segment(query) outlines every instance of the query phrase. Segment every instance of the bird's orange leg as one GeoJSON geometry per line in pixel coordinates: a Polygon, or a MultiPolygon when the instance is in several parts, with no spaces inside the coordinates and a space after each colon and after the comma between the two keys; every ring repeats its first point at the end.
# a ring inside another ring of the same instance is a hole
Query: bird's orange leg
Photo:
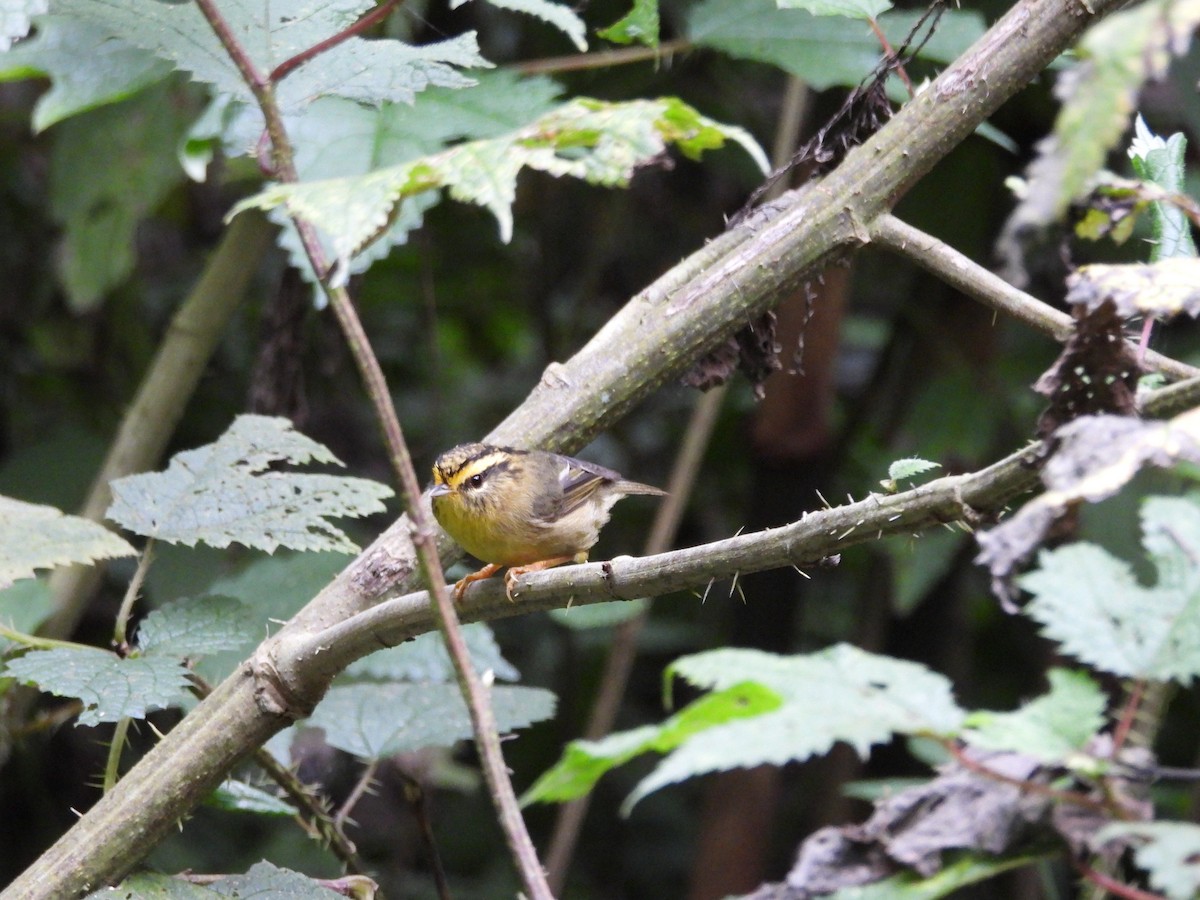
{"type": "Polygon", "coordinates": [[[502,565],[494,564],[489,563],[479,570],[469,574],[460,579],[454,586],[454,600],[456,604],[461,603],[466,588],[473,582],[489,578],[502,568],[502,565]]]}
{"type": "Polygon", "coordinates": [[[506,595],[511,602],[515,602],[514,597],[514,591],[516,587],[516,579],[525,574],[533,572],[540,571],[573,561],[579,561],[578,554],[574,556],[561,556],[520,566],[510,567],[506,573],[504,578],[506,586],[506,595]]]}

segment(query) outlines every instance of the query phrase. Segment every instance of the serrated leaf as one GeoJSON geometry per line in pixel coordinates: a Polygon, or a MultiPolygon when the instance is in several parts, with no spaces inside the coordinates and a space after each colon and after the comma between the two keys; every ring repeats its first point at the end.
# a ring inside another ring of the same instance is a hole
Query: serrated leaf
{"type": "Polygon", "coordinates": [[[628,44],[636,42],[653,47],[658,47],[660,38],[660,18],[658,0],[633,0],[633,5],[629,12],[611,26],[597,31],[598,36],[613,43],[628,44]]]}
{"type": "Polygon", "coordinates": [[[532,788],[526,799],[542,799],[549,790],[582,792],[604,771],[650,749],[671,753],[639,784],[622,805],[626,812],[641,798],[663,786],[707,772],[802,760],[827,751],[836,741],[846,742],[865,755],[872,745],[888,740],[895,734],[947,734],[956,732],[964,716],[953,700],[949,681],[917,664],[866,653],[848,645],[837,645],[819,653],[789,657],[753,650],[731,648],[680,658],[666,673],[719,692],[712,711],[694,704],[656,728],[650,726],[593,743],[573,742],[567,757],[532,788]]]}
{"type": "Polygon", "coordinates": [[[46,12],[49,0],[0,0],[0,51],[8,51],[15,40],[25,37],[29,31],[32,18],[46,12]]]}
{"type": "Polygon", "coordinates": [[[52,158],[50,196],[54,218],[66,227],[58,255],[59,275],[75,310],[89,310],[131,274],[135,259],[135,231],[139,223],[155,210],[184,178],[177,161],[176,148],[188,127],[192,111],[171,82],[160,82],[121,103],[101,107],[59,125],[52,158]]]}
{"type": "Polygon", "coordinates": [[[841,16],[860,19],[874,19],[892,7],[892,3],[887,0],[775,0],[780,9],[802,9],[816,16],[841,16]]]}
{"type": "Polygon", "coordinates": [[[598,741],[576,740],[568,744],[561,760],[541,776],[522,798],[522,803],[566,801],[584,795],[603,774],[640,754],[651,751],[668,752],[692,736],[714,726],[738,719],[760,715],[779,707],[781,699],[774,691],[748,681],[699,698],[659,726],[646,726],[615,734],[598,741]]]}
{"type": "Polygon", "coordinates": [[[335,577],[352,559],[352,555],[335,553],[310,554],[302,553],[282,553],[273,556],[256,559],[238,573],[221,577],[212,582],[208,589],[213,594],[233,597],[256,612],[262,620],[287,621],[335,577]]]}
{"type": "Polygon", "coordinates": [[[1062,104],[1051,135],[1038,144],[1037,157],[1028,167],[1022,198],[1006,224],[998,246],[1017,279],[1024,268],[1021,242],[1027,234],[1061,220],[1071,202],[1085,193],[1089,183],[1126,130],[1143,84],[1163,78],[1173,57],[1186,54],[1194,31],[1200,22],[1200,0],[1153,0],[1109,15],[1090,28],[1079,44],[1080,61],[1059,75],[1055,90],[1062,104]]]}
{"type": "Polygon", "coordinates": [[[714,727],[676,749],[626,798],[625,809],[656,789],[706,772],[799,761],[827,751],[837,742],[847,743],[864,757],[874,745],[891,739],[894,734],[947,734],[957,732],[964,714],[953,700],[950,680],[914,663],[871,654],[842,643],[819,653],[789,657],[735,647],[681,658],[667,670],[700,687],[720,689],[750,678],[778,693],[785,703],[777,710],[763,715],[714,727]]]}
{"type": "MultiPolygon", "coordinates": [[[[371,103],[386,101],[410,102],[415,93],[430,85],[460,86],[472,83],[457,67],[491,65],[479,55],[473,32],[434,44],[413,47],[389,38],[372,40],[350,37],[296,69],[278,85],[276,99],[284,112],[293,112],[320,96],[333,94],[371,103]]],[[[140,0],[110,0],[102,5],[89,0],[56,0],[55,13],[74,18],[96,31],[149,51],[245,103],[254,103],[253,93],[195,4],[145,3],[140,0]]],[[[301,51],[317,44],[348,27],[373,5],[372,0],[340,0],[317,4],[301,0],[226,0],[221,6],[222,15],[259,72],[266,74],[301,51]]]]}
{"type": "Polygon", "coordinates": [[[261,625],[258,617],[235,598],[220,596],[208,596],[192,600],[178,600],[150,612],[138,627],[136,642],[139,649],[147,655],[169,656],[177,659],[195,657],[242,647],[261,625]]]}
{"type": "MultiPolygon", "coordinates": [[[[360,757],[371,759],[427,747],[448,746],[472,736],[471,723],[457,684],[443,683],[393,683],[383,684],[360,683],[332,687],[304,725],[324,729],[327,743],[360,757]]],[[[507,732],[553,716],[555,696],[547,690],[525,687],[499,686],[490,691],[498,731],[507,732]]]]}
{"type": "MultiPolygon", "coordinates": [[[[353,678],[368,678],[418,682],[454,682],[455,673],[439,631],[421,635],[399,646],[377,651],[353,663],[346,671],[346,675],[353,678]]],[[[491,629],[485,623],[474,623],[463,626],[461,630],[476,672],[492,671],[496,678],[513,682],[520,677],[518,670],[503,657],[491,629]]]]}
{"type": "Polygon", "coordinates": [[[355,551],[357,546],[341,531],[326,520],[326,516],[361,516],[385,510],[381,500],[393,494],[388,487],[362,478],[302,474],[268,470],[280,461],[299,465],[311,461],[341,464],[326,447],[294,431],[287,419],[252,415],[240,415],[216,443],[177,454],[164,472],[129,476],[112,482],[114,501],[105,515],[129,530],[164,541],[192,545],[201,541],[220,548],[235,542],[271,552],[282,546],[294,549],[355,551]]]}
{"type": "Polygon", "coordinates": [[[1105,723],[1106,695],[1086,673],[1052,668],[1048,673],[1051,692],[1028,703],[1015,712],[974,712],[968,718],[963,737],[970,744],[986,749],[1011,750],[1033,756],[1047,763],[1058,762],[1079,751],[1098,733],[1105,723]]]}
{"type": "MultiPolygon", "coordinates": [[[[80,112],[128,98],[138,91],[166,77],[171,71],[170,65],[146,51],[113,39],[72,18],[50,15],[37,18],[37,34],[0,57],[0,82],[43,75],[51,80],[51,88],[38,98],[31,117],[35,133],[80,112]]],[[[108,133],[108,140],[127,138],[122,134],[108,133]]],[[[0,20],[4,19],[3,4],[13,0],[0,0],[0,20]]]]}
{"type": "Polygon", "coordinates": [[[144,718],[147,712],[176,705],[183,697],[188,686],[187,671],[178,659],[156,656],[122,658],[113,653],[93,648],[55,648],[47,650],[34,650],[7,662],[5,674],[58,696],[79,699],[84,707],[78,718],[80,724],[89,725],[117,721],[123,717],[144,718]]]}
{"type": "Polygon", "coordinates": [[[1123,676],[1189,682],[1200,670],[1200,571],[1194,561],[1200,558],[1200,506],[1195,498],[1149,498],[1142,506],[1143,538],[1158,571],[1157,583],[1149,587],[1138,582],[1131,565],[1097,546],[1081,542],[1041,553],[1038,568],[1021,577],[1019,584],[1035,598],[1026,607],[1027,614],[1041,624],[1043,635],[1060,643],[1062,651],[1101,670],[1123,676]]]}
{"type": "Polygon", "coordinates": [[[86,900],[215,900],[219,896],[206,887],[190,883],[166,874],[150,872],[142,872],[130,876],[115,886],[102,888],[87,895],[86,900]]]}
{"type": "MultiPolygon", "coordinates": [[[[855,87],[876,68],[881,56],[881,47],[868,22],[838,15],[816,16],[802,9],[781,9],[771,0],[705,0],[690,10],[685,33],[696,43],[737,57],[772,64],[808,82],[816,90],[837,86],[855,87]]],[[[985,23],[977,13],[946,9],[933,36],[917,51],[922,58],[938,62],[950,62],[984,33],[985,23]]],[[[919,14],[891,12],[880,15],[877,23],[894,47],[900,45],[917,21],[919,14]]]]}
{"type": "Polygon", "coordinates": [[[940,467],[938,463],[915,457],[898,459],[890,464],[888,471],[889,478],[895,481],[910,479],[916,476],[940,467]]]}
{"type": "MultiPolygon", "coordinates": [[[[32,634],[40,623],[53,612],[53,601],[47,582],[42,579],[22,579],[6,589],[0,589],[0,624],[24,634],[32,634]]],[[[16,645],[4,638],[0,638],[0,655],[16,645]]]]}
{"type": "Polygon", "coordinates": [[[1135,846],[1134,857],[1138,866],[1149,874],[1152,885],[1170,900],[1193,900],[1200,892],[1200,826],[1192,823],[1159,821],[1161,822],[1121,822],[1108,825],[1096,836],[1097,846],[1113,840],[1132,840],[1135,846]]]}
{"type": "Polygon", "coordinates": [[[31,504],[0,495],[0,588],[9,586],[16,580],[34,577],[36,569],[47,569],[63,565],[92,563],[98,560],[136,555],[136,550],[125,541],[98,523],[78,517],[65,515],[54,507],[31,504]]]}
{"type": "MultiPolygon", "coordinates": [[[[1135,138],[1131,143],[1129,153],[1133,167],[1138,177],[1172,194],[1182,194],[1185,189],[1185,156],[1187,144],[1186,137],[1181,133],[1176,133],[1166,140],[1152,133],[1139,113],[1135,120],[1135,138]]],[[[1150,203],[1152,232],[1150,262],[1177,257],[1196,257],[1197,250],[1191,235],[1190,223],[1184,211],[1175,204],[1162,200],[1150,203]]]]}
{"type": "Polygon", "coordinates": [[[503,241],[511,239],[516,176],[525,167],[560,176],[571,176],[604,186],[625,186],[638,166],[645,165],[674,143],[689,156],[732,140],[742,145],[765,170],[765,156],[745,130],[716,123],[676,99],[611,103],[578,98],[502,138],[466,142],[443,152],[357,177],[274,186],[236,205],[232,215],[249,208],[273,209],[278,206],[318,227],[333,248],[340,269],[344,274],[353,256],[386,225],[396,204],[405,198],[444,187],[454,199],[487,207],[498,220],[503,241]]]}
{"type": "Polygon", "coordinates": [[[219,786],[206,800],[206,804],[225,811],[246,812],[263,815],[282,816],[294,816],[297,812],[295,808],[285,801],[273,794],[241,781],[229,778],[219,786]]]}
{"type": "Polygon", "coordinates": [[[259,900],[345,900],[346,895],[322,886],[309,877],[297,872],[277,867],[266,861],[254,865],[243,875],[232,875],[210,884],[210,889],[220,896],[259,900]]]}
{"type": "MultiPolygon", "coordinates": [[[[581,53],[587,51],[586,27],[583,21],[570,7],[548,0],[486,0],[489,4],[497,8],[524,13],[535,17],[557,28],[567,36],[581,53]]],[[[451,0],[450,7],[454,9],[465,4],[469,0],[451,0]]]]}

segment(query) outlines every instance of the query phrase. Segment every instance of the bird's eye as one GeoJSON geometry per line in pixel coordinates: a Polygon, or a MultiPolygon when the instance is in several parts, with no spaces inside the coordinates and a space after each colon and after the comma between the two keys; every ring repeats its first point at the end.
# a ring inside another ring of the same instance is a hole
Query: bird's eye
{"type": "Polygon", "coordinates": [[[469,480],[470,487],[477,488],[483,484],[484,479],[483,474],[479,473],[471,476],[469,480]]]}

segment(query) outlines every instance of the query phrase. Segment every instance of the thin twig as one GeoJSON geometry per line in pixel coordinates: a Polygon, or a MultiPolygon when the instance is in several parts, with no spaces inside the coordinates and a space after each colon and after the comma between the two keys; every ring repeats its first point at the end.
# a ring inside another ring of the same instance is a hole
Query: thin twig
{"type": "MultiPolygon", "coordinates": [[[[516,864],[531,900],[551,900],[552,896],[526,828],[502,756],[494,717],[485,688],[475,673],[444,578],[437,549],[434,529],[422,504],[420,487],[383,372],[345,288],[329,284],[329,268],[323,249],[312,226],[303,219],[293,218],[310,264],[320,280],[352,354],[384,435],[391,463],[399,479],[403,504],[412,524],[412,536],[424,582],[428,587],[436,618],[454,666],[458,683],[468,706],[486,780],[516,864]]],[[[292,148],[274,95],[273,84],[260,75],[212,0],[197,0],[199,7],[252,90],[264,116],[272,143],[274,170],[279,181],[298,181],[292,148]]]]}
{"type": "Polygon", "coordinates": [[[386,19],[402,0],[387,0],[369,12],[353,24],[334,35],[299,52],[275,67],[270,74],[269,79],[273,84],[277,84],[300,66],[356,35],[360,34],[386,19]]]}
{"type": "Polygon", "coordinates": [[[334,817],[334,824],[339,830],[344,832],[347,821],[352,821],[349,817],[359,800],[370,791],[379,765],[379,758],[373,758],[366,765],[350,793],[334,817]]]}
{"type": "MultiPolygon", "coordinates": [[[[952,287],[991,308],[1004,313],[1061,342],[1073,332],[1074,323],[1071,317],[1013,286],[943,242],[886,212],[874,219],[869,226],[871,241],[911,260],[952,287]]],[[[1147,367],[1176,380],[1200,376],[1200,369],[1148,350],[1144,355],[1147,367]]]]}
{"type": "Polygon", "coordinates": [[[117,648],[117,652],[123,655],[128,651],[127,635],[129,618],[132,614],[133,607],[137,600],[154,553],[154,539],[148,539],[139,558],[138,565],[128,585],[114,623],[113,645],[117,648]]]}
{"type": "Polygon", "coordinates": [[[692,42],[685,37],[661,43],[655,47],[635,47],[596,53],[576,54],[560,57],[529,61],[515,65],[511,68],[522,75],[547,74],[586,70],[650,61],[670,60],[674,54],[692,49],[692,42]]]}
{"type": "Polygon", "coordinates": [[[1082,877],[1103,891],[1126,900],[1167,900],[1163,895],[1147,892],[1112,877],[1089,866],[1081,860],[1071,858],[1072,865],[1082,877]]]}

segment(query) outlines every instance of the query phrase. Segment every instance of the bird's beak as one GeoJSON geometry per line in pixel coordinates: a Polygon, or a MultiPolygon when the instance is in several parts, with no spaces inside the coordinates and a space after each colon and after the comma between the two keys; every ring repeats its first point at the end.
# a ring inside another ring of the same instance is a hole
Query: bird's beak
{"type": "Polygon", "coordinates": [[[444,483],[434,484],[429,495],[431,499],[447,495],[453,493],[453,489],[448,485],[444,483]]]}

